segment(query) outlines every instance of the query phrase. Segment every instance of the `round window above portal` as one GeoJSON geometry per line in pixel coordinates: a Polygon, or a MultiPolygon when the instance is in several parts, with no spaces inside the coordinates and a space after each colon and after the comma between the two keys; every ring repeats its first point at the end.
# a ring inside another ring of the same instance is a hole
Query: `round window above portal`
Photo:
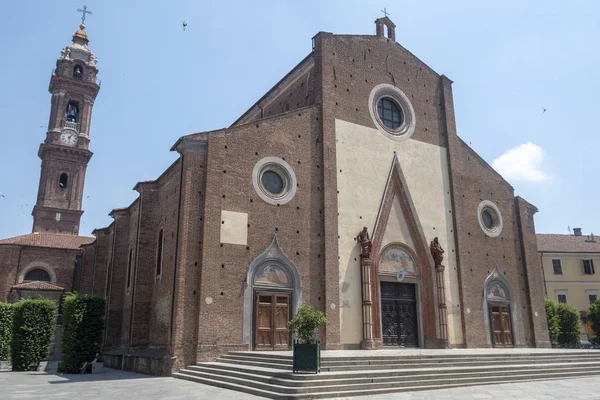
{"type": "Polygon", "coordinates": [[[401,141],[407,139],[414,133],[415,127],[415,113],[413,107],[408,98],[399,88],[389,84],[381,84],[374,87],[370,93],[368,107],[374,123],[378,130],[387,137],[397,141],[401,141]]]}
{"type": "Polygon", "coordinates": [[[478,220],[481,228],[487,236],[491,237],[495,237],[499,236],[501,232],[503,227],[503,223],[500,211],[498,207],[492,202],[488,200],[484,200],[479,204],[478,211],[478,220]]]}
{"type": "Polygon", "coordinates": [[[253,185],[258,195],[266,202],[273,205],[282,205],[287,203],[295,196],[297,185],[295,174],[287,162],[280,158],[276,157],[265,157],[256,164],[253,171],[253,185]]]}

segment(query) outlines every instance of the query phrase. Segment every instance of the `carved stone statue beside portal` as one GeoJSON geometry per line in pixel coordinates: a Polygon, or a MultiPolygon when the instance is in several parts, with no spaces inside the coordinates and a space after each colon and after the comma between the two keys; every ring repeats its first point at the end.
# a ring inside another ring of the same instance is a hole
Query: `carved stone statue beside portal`
{"type": "Polygon", "coordinates": [[[432,242],[431,242],[430,246],[430,250],[432,257],[433,257],[436,269],[441,268],[443,268],[442,262],[443,260],[443,255],[444,251],[439,242],[437,237],[436,236],[432,242]]]}
{"type": "Polygon", "coordinates": [[[372,243],[368,233],[368,229],[367,227],[363,227],[362,231],[359,232],[357,236],[357,240],[361,247],[361,258],[365,258],[366,259],[370,258],[371,251],[372,247],[372,243]]]}

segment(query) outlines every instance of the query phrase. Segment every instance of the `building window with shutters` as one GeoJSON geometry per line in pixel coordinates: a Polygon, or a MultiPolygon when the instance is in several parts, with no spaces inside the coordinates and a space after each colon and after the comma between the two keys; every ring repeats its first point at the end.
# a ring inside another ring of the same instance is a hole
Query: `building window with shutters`
{"type": "Polygon", "coordinates": [[[587,293],[590,306],[591,305],[598,299],[598,291],[594,291],[589,290],[587,293]]]}
{"type": "Polygon", "coordinates": [[[567,303],[567,291],[565,290],[558,290],[556,291],[557,301],[559,303],[567,303]]]}
{"type": "Polygon", "coordinates": [[[561,259],[554,259],[552,260],[553,274],[556,275],[561,275],[563,274],[562,269],[561,259]]]}
{"type": "Polygon", "coordinates": [[[590,258],[590,260],[582,260],[583,264],[583,270],[584,274],[588,275],[592,275],[595,274],[594,265],[593,266],[593,262],[590,258]]]}

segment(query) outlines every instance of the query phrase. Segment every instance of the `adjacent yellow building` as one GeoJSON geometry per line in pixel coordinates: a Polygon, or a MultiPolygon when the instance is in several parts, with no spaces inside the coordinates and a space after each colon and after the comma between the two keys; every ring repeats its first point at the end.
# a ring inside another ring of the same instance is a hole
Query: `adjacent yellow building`
{"type": "Polygon", "coordinates": [[[593,234],[589,235],[582,235],[581,228],[573,228],[574,235],[548,234],[537,234],[537,241],[544,282],[545,296],[557,302],[568,303],[580,311],[581,315],[581,340],[587,340],[594,337],[594,333],[586,319],[586,313],[589,307],[600,295],[600,270],[596,272],[595,267],[600,268],[600,240],[595,238],[593,234]]]}

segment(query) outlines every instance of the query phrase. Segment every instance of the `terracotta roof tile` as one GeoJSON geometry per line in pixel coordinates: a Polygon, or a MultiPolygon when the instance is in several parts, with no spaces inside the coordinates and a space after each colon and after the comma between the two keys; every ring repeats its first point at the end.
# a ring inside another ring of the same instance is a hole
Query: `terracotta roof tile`
{"type": "Polygon", "coordinates": [[[559,252],[582,253],[593,253],[595,252],[600,253],[600,238],[594,237],[594,241],[590,241],[590,238],[586,235],[579,236],[556,234],[537,234],[538,251],[543,252],[559,252]]]}
{"type": "Polygon", "coordinates": [[[37,281],[29,282],[14,285],[12,287],[13,290],[34,290],[55,291],[64,291],[64,288],[56,285],[51,284],[47,282],[37,281]]]}
{"type": "Polygon", "coordinates": [[[14,237],[0,240],[0,245],[15,245],[41,247],[68,249],[79,249],[80,245],[92,243],[95,239],[94,237],[90,237],[64,234],[43,232],[38,233],[33,233],[14,237]]]}

